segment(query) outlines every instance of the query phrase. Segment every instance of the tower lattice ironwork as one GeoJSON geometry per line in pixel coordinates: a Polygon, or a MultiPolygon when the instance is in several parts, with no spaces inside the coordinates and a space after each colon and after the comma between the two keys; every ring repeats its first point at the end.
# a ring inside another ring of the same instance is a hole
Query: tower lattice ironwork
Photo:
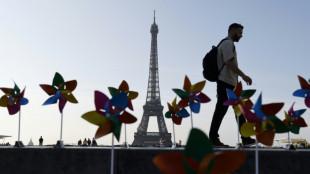
{"type": "Polygon", "coordinates": [[[144,112],[142,118],[141,122],[135,134],[134,139],[132,146],[156,146],[160,145],[160,139],[163,139],[163,146],[172,146],[171,135],[172,134],[168,133],[163,114],[163,106],[161,105],[160,94],[159,84],[158,61],[157,38],[158,31],[158,26],[155,21],[155,10],[154,12],[154,22],[151,27],[150,31],[152,36],[151,45],[150,61],[149,70],[149,75],[147,92],[146,103],[143,107],[144,112]],[[156,117],[157,119],[158,128],[159,132],[147,132],[149,121],[149,117],[156,117]]]}

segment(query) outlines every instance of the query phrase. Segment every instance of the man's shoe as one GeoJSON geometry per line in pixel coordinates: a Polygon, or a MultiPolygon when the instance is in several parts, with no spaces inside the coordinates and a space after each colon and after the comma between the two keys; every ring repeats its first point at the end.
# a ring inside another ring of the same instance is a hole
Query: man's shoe
{"type": "Polygon", "coordinates": [[[255,139],[253,139],[249,137],[247,138],[242,139],[242,145],[244,146],[248,146],[255,145],[256,142],[255,139]]]}
{"type": "Polygon", "coordinates": [[[215,147],[228,147],[230,146],[226,145],[219,140],[220,139],[216,139],[214,140],[210,140],[212,141],[212,145],[215,147]]]}

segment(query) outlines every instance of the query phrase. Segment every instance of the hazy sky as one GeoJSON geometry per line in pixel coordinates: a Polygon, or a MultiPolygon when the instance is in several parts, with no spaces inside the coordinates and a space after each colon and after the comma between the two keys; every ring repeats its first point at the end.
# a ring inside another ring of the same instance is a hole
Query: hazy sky
{"type": "MultiPolygon", "coordinates": [[[[73,93],[79,102],[78,104],[67,103],[64,112],[63,140],[67,144],[77,143],[78,139],[93,138],[97,127],[80,118],[82,114],[95,109],[94,102],[94,90],[99,90],[109,95],[107,88],[111,86],[118,87],[122,80],[127,80],[131,90],[139,91],[139,97],[133,101],[134,110],[133,114],[139,119],[135,124],[127,125],[127,138],[130,145],[141,120],[146,97],[151,43],[150,27],[153,22],[153,11],[156,10],[156,22],[159,28],[158,39],[159,71],[161,102],[164,107],[164,114],[167,110],[167,102],[171,102],[175,96],[171,88],[182,88],[185,75],[194,83],[204,80],[202,74],[202,59],[207,51],[227,35],[228,26],[233,22],[241,23],[244,27],[243,37],[236,46],[240,68],[253,79],[253,85],[248,87],[243,83],[245,89],[257,89],[252,99],[254,103],[262,91],[263,104],[274,102],[285,102],[284,108],[277,116],[284,120],[284,110],[288,110],[293,102],[296,102],[295,109],[303,109],[305,106],[302,98],[293,97],[291,93],[300,88],[297,75],[309,79],[310,24],[309,20],[310,14],[309,9],[310,1],[270,1],[266,0],[258,1],[227,0],[217,1],[198,0],[192,1],[179,0],[175,1],[158,0],[146,1],[132,0],[128,1],[82,0],[49,0],[45,1],[33,0],[24,1],[20,0],[8,1],[0,0],[0,46],[1,74],[0,87],[14,87],[14,80],[21,89],[26,88],[25,97],[29,99],[29,104],[21,107],[21,140],[27,145],[31,137],[36,145],[40,136],[44,138],[44,144],[55,144],[60,135],[60,114],[57,105],[41,106],[48,96],[38,84],[51,84],[55,72],[59,72],[66,81],[76,79],[79,84],[73,93]]],[[[200,114],[194,114],[194,125],[208,134],[216,100],[216,84],[207,82],[203,91],[212,99],[211,103],[203,104],[200,114]]],[[[0,135],[12,135],[5,140],[13,144],[17,140],[18,130],[18,114],[10,116],[6,108],[0,108],[0,135]]],[[[221,140],[230,145],[235,145],[237,136],[237,127],[232,109],[230,109],[223,121],[220,131],[221,140]]],[[[179,126],[175,126],[177,140],[182,140],[185,144],[190,128],[190,119],[188,118],[179,126]]],[[[299,135],[290,135],[294,138],[306,138],[310,141],[310,128],[302,128],[299,135]]],[[[97,140],[99,144],[111,144],[111,134],[97,140]]],[[[152,118],[149,124],[149,131],[158,131],[156,120],[152,118]]],[[[167,130],[172,134],[172,122],[166,119],[167,130]]],[[[303,116],[310,125],[310,112],[306,111],[303,116]]],[[[124,132],[122,132],[120,143],[124,143],[124,132]]],[[[287,137],[283,135],[276,135],[275,139],[287,137]]]]}

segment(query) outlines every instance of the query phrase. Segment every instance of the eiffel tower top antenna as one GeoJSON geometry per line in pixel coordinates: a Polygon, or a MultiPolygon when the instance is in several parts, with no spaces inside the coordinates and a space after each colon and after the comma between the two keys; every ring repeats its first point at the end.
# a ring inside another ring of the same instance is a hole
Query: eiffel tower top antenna
{"type": "Polygon", "coordinates": [[[154,24],[155,22],[155,13],[156,11],[154,9],[154,24]]]}

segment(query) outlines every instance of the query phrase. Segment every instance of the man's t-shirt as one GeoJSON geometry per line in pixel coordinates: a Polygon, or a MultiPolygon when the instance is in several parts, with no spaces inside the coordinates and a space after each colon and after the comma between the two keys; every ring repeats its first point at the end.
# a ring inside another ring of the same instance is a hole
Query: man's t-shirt
{"type": "MultiPolygon", "coordinates": [[[[233,62],[238,68],[237,55],[233,41],[232,41],[228,36],[226,41],[225,39],[218,47],[218,53],[217,57],[218,61],[218,68],[220,69],[223,65],[224,63],[233,58],[233,62]]],[[[219,76],[219,80],[225,82],[234,86],[236,86],[238,82],[238,75],[231,70],[230,69],[226,64],[223,69],[221,71],[219,76]]]]}

